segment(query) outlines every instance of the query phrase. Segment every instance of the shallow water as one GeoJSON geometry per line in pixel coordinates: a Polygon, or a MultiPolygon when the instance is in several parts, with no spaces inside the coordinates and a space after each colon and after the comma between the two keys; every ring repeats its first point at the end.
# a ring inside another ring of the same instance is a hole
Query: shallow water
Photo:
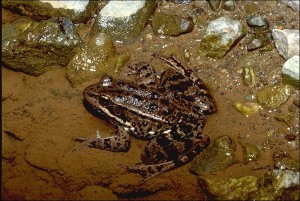
{"type": "MultiPolygon", "coordinates": [[[[66,78],[64,69],[56,68],[38,77],[28,75],[2,67],[2,198],[7,199],[120,199],[112,192],[119,188],[134,189],[140,179],[139,175],[126,173],[119,165],[132,166],[140,161],[140,155],[147,142],[132,138],[131,149],[126,153],[116,153],[93,149],[81,149],[77,151],[71,151],[81,145],[73,140],[80,136],[91,138],[95,137],[97,129],[102,136],[109,136],[114,134],[115,130],[111,124],[94,116],[86,110],[82,103],[82,90],[89,84],[97,81],[97,79],[76,88],[72,88],[66,78]]],[[[127,51],[130,55],[130,63],[136,63],[142,61],[152,64],[160,74],[166,67],[161,62],[150,56],[152,52],[163,53],[176,50],[183,52],[188,49],[189,61],[183,61],[187,66],[195,68],[201,78],[207,83],[217,104],[218,112],[210,116],[204,129],[204,133],[211,137],[211,141],[223,135],[229,135],[237,145],[236,154],[240,162],[223,171],[212,173],[216,178],[231,177],[237,177],[249,175],[261,175],[273,168],[273,153],[277,151],[287,152],[292,158],[299,160],[299,107],[295,110],[296,118],[292,127],[274,119],[274,115],[280,112],[285,113],[293,105],[291,97],[286,103],[274,110],[260,109],[258,113],[248,117],[243,116],[232,106],[235,101],[243,102],[245,95],[254,94],[264,85],[281,82],[281,69],[284,59],[278,55],[276,49],[262,53],[258,51],[248,52],[245,48],[247,37],[243,38],[226,56],[217,60],[197,57],[197,49],[200,40],[204,34],[207,21],[216,18],[217,14],[210,11],[206,2],[197,2],[208,13],[202,17],[199,28],[195,27],[194,32],[176,37],[159,37],[154,35],[149,24],[140,38],[130,45],[115,44],[118,52],[127,51]],[[257,145],[260,149],[261,157],[258,161],[244,164],[239,140],[257,145]],[[247,60],[251,62],[257,77],[257,84],[252,87],[245,86],[242,81],[241,69],[247,60]],[[290,142],[283,137],[291,133],[297,135],[297,140],[290,142]],[[267,140],[267,146],[263,146],[267,140]]],[[[188,164],[150,180],[144,186],[150,193],[141,192],[128,195],[134,199],[156,200],[165,199],[169,200],[188,199],[206,199],[204,195],[197,188],[197,177],[189,172],[188,164]]],[[[287,29],[299,29],[299,15],[287,7],[272,1],[259,2],[259,11],[268,21],[272,29],[280,20],[287,29]]],[[[246,14],[243,8],[252,1],[245,1],[237,4],[235,12],[222,12],[245,23],[246,14]]],[[[162,4],[158,9],[183,13],[192,5],[177,5],[169,6],[162,4]]],[[[2,23],[8,23],[19,17],[4,10],[2,23]]],[[[118,76],[121,80],[128,69],[124,68],[118,76]]]]}

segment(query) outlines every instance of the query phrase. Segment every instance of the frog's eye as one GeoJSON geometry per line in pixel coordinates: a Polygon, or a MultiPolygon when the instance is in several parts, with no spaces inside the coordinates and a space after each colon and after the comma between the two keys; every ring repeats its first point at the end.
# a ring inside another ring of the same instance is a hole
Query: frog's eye
{"type": "Polygon", "coordinates": [[[102,86],[111,86],[112,84],[112,77],[107,75],[103,75],[100,81],[102,84],[102,86]]]}
{"type": "Polygon", "coordinates": [[[109,106],[111,102],[109,98],[106,96],[100,96],[99,99],[99,103],[104,107],[105,107],[109,106]]]}

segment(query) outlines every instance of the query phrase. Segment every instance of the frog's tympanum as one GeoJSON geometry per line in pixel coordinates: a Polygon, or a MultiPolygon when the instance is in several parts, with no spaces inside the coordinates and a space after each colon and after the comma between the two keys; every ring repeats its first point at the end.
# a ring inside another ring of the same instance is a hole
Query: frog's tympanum
{"type": "Polygon", "coordinates": [[[118,152],[124,152],[129,150],[130,144],[130,135],[140,139],[148,140],[149,141],[144,150],[141,157],[143,164],[132,167],[127,167],[128,171],[139,173],[144,177],[143,182],[160,174],[185,164],[190,161],[205,148],[209,145],[210,140],[208,136],[201,134],[208,115],[214,113],[216,109],[213,99],[207,88],[195,72],[181,64],[173,55],[167,58],[154,54],[153,56],[163,60],[166,65],[171,68],[162,73],[160,79],[158,79],[152,66],[144,62],[129,66],[138,77],[136,82],[132,82],[116,80],[107,75],[103,76],[99,82],[91,85],[83,90],[84,101],[98,113],[103,114],[116,126],[117,132],[115,136],[103,138],[99,137],[92,139],[80,139],[87,142],[89,147],[118,152]]]}

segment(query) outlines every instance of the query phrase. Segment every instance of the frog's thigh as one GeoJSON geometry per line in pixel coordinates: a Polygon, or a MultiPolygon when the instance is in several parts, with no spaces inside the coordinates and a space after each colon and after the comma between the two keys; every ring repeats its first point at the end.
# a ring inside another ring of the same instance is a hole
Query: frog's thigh
{"type": "MultiPolygon", "coordinates": [[[[129,171],[139,173],[144,177],[143,181],[146,181],[165,172],[166,172],[181,166],[189,162],[196,156],[204,149],[208,146],[210,141],[208,136],[204,135],[198,135],[200,136],[187,138],[182,140],[171,143],[165,147],[163,147],[169,151],[165,151],[165,154],[169,154],[169,159],[173,157],[173,159],[155,164],[141,165],[136,166],[127,168],[129,171]],[[171,147],[176,147],[177,150],[172,150],[171,147]],[[173,155],[177,153],[177,156],[173,155]]],[[[145,151],[150,148],[146,146],[145,151]]],[[[153,151],[157,154],[160,152],[153,151]]],[[[158,159],[152,156],[153,159],[158,159]]],[[[150,147],[153,149],[153,145],[150,147]]],[[[143,161],[144,162],[150,162],[148,161],[143,161]]],[[[144,157],[146,156],[142,156],[142,158],[144,157]]]]}
{"type": "Polygon", "coordinates": [[[157,164],[169,161],[174,160],[174,161],[179,160],[179,157],[187,158],[185,156],[189,158],[194,157],[193,154],[195,151],[195,154],[199,153],[200,151],[208,146],[210,141],[209,137],[205,135],[201,135],[184,138],[180,138],[180,136],[175,136],[175,134],[172,136],[176,138],[172,139],[169,135],[160,135],[155,138],[148,143],[145,148],[143,152],[141,157],[142,161],[146,164],[157,164]]]}
{"type": "Polygon", "coordinates": [[[111,151],[118,152],[124,152],[129,150],[130,142],[130,136],[128,132],[122,127],[118,127],[118,130],[116,135],[114,136],[103,138],[98,138],[92,139],[90,143],[90,147],[95,148],[111,151]]]}

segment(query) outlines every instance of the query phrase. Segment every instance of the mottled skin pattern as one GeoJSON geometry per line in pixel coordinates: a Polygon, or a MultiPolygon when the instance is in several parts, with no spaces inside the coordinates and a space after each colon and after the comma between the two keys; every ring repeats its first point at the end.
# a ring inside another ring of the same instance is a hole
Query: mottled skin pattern
{"type": "Polygon", "coordinates": [[[95,112],[105,115],[117,127],[117,132],[115,136],[104,138],[98,137],[90,140],[79,138],[78,140],[87,142],[89,147],[102,149],[116,152],[129,150],[130,144],[130,135],[140,139],[148,140],[149,141],[144,150],[141,157],[143,164],[132,167],[126,167],[128,171],[136,172],[142,175],[144,182],[160,174],[185,164],[190,161],[205,148],[208,146],[210,141],[208,136],[202,134],[202,130],[205,124],[208,115],[214,113],[216,109],[213,99],[201,79],[197,76],[195,72],[184,66],[173,56],[166,58],[153,54],[171,68],[163,72],[160,79],[158,79],[152,66],[144,62],[129,66],[133,74],[137,74],[137,78],[136,82],[115,81],[109,76],[103,76],[98,83],[91,85],[84,89],[83,94],[85,102],[92,107],[95,112]]]}

